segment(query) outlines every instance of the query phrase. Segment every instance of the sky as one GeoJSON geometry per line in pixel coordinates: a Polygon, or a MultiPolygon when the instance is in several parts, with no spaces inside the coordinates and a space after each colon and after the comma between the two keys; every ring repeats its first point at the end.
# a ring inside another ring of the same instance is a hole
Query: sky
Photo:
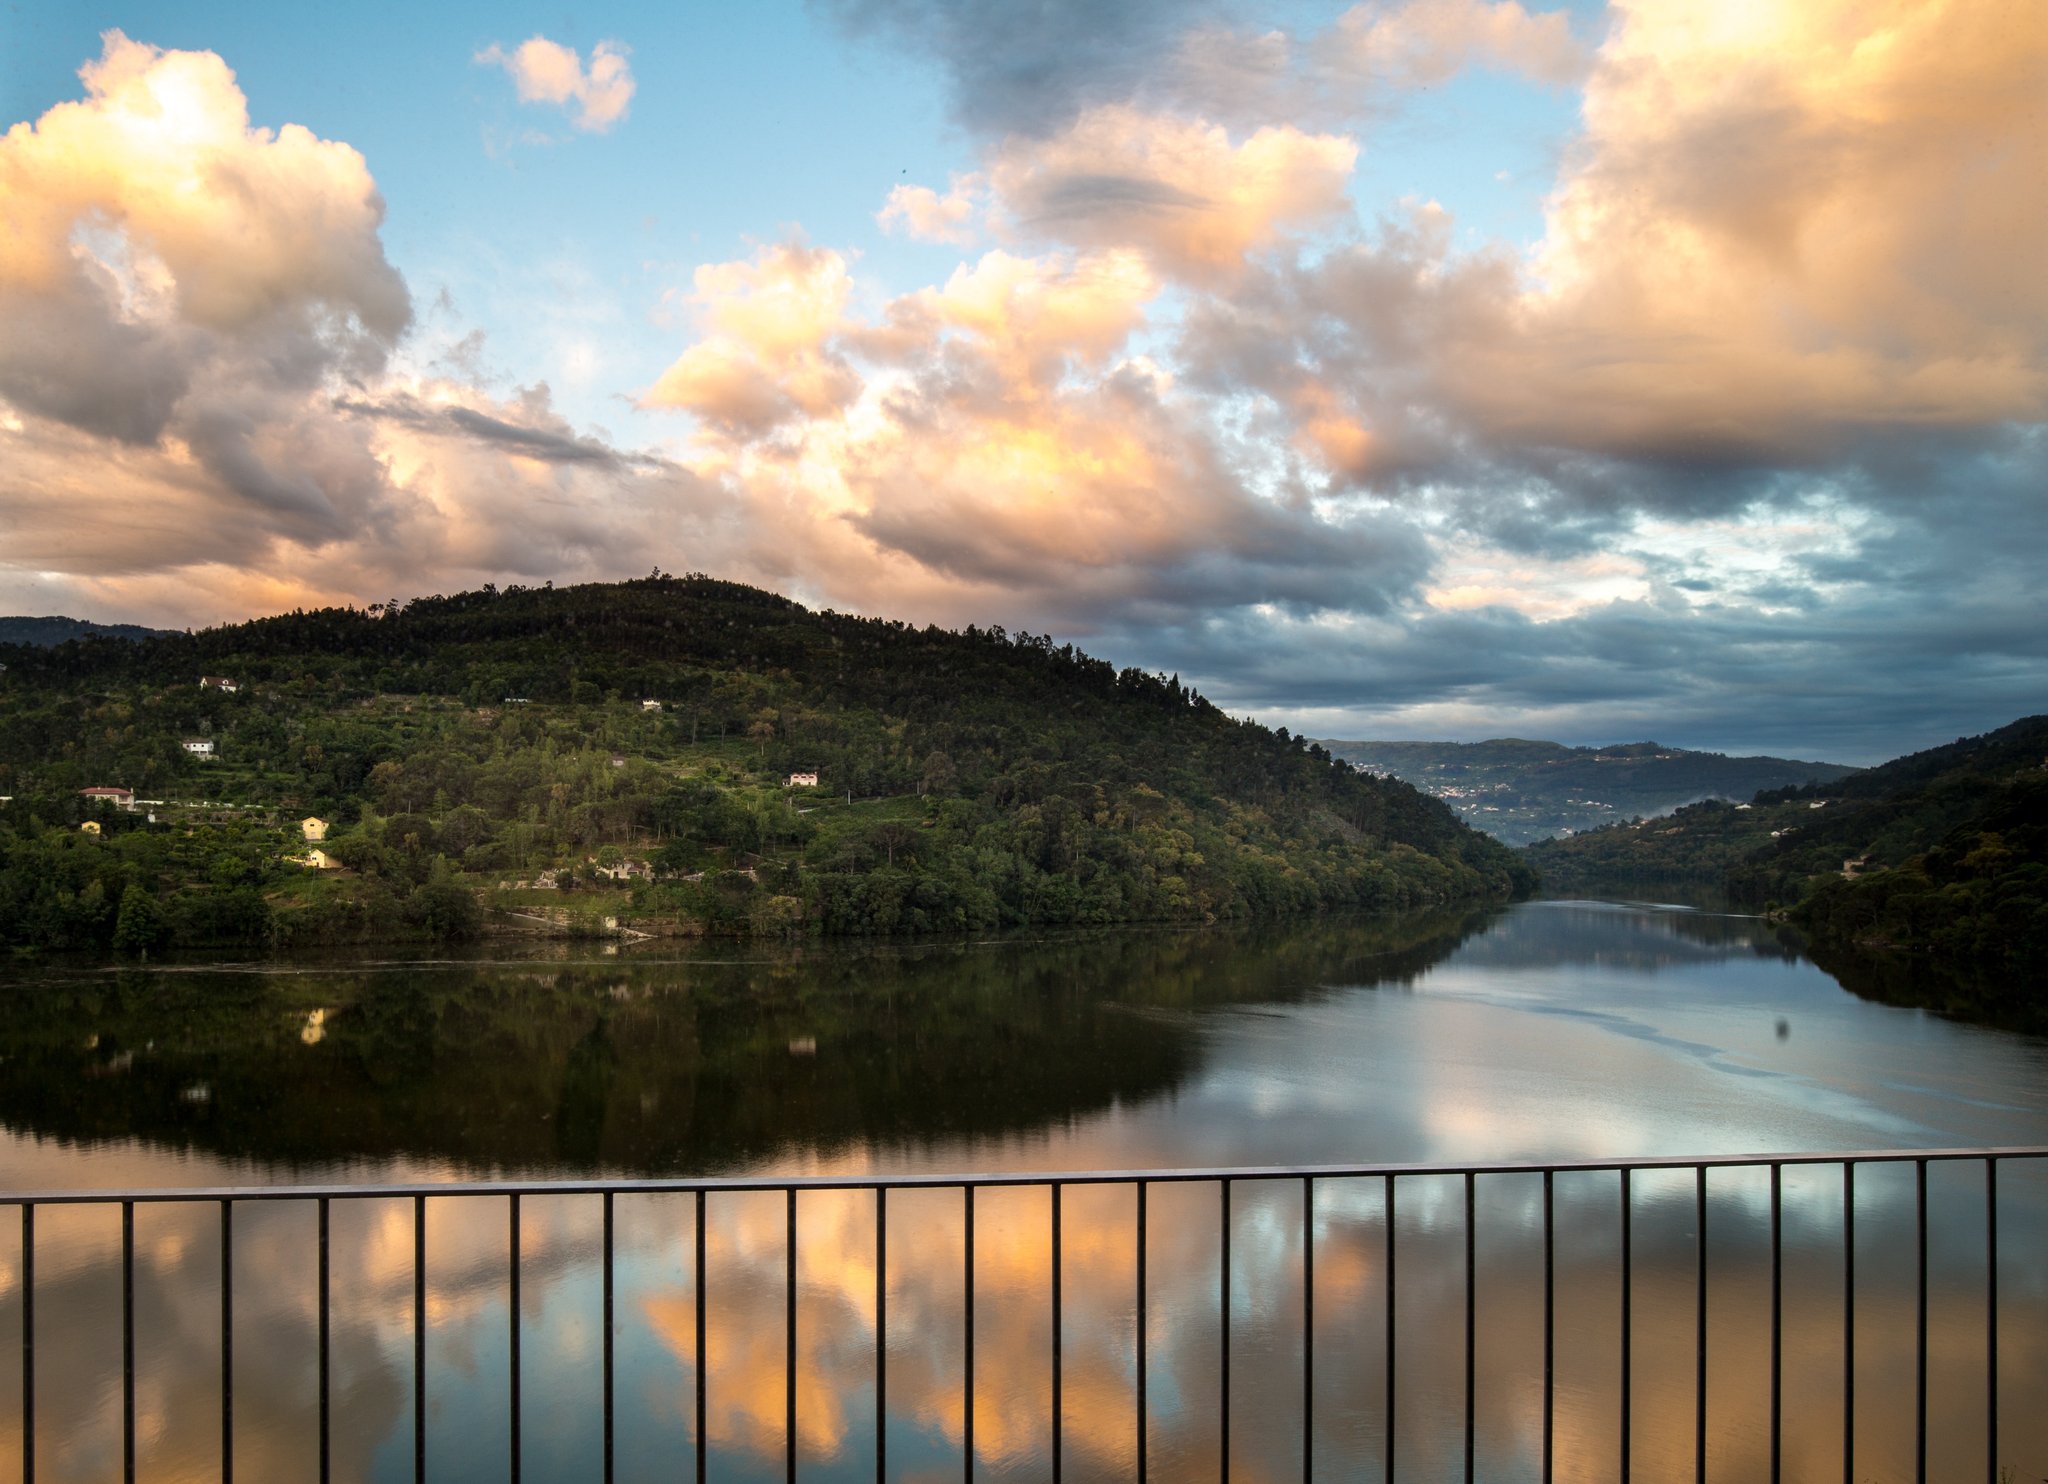
{"type": "Polygon", "coordinates": [[[284,6],[0,0],[0,609],[180,627],[473,588],[703,571],[843,611],[1049,634],[1122,664],[1181,674],[1227,710],[1325,737],[1628,740],[1870,763],[2048,708],[2048,83],[2048,21],[2035,0],[1390,0],[1352,5],[1231,0],[812,0],[809,4],[284,6]]]}

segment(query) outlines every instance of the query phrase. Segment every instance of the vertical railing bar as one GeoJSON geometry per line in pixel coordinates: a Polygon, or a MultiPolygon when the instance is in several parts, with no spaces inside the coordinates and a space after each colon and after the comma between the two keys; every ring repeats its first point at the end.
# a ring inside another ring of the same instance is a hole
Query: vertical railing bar
{"type": "Polygon", "coordinates": [[[134,1201],[121,1201],[122,1224],[123,1318],[123,1475],[126,1484],[133,1484],[136,1477],[135,1416],[134,1237],[134,1201]]]}
{"type": "Polygon", "coordinates": [[[1771,1479],[1774,1484],[1780,1479],[1782,1455],[1782,1357],[1783,1335],[1782,1240],[1782,1165],[1774,1161],[1770,1167],[1771,1251],[1771,1290],[1770,1439],[1771,1479]]]}
{"type": "Polygon", "coordinates": [[[24,1200],[21,1211],[22,1321],[22,1475],[24,1484],[33,1484],[35,1473],[34,1261],[35,1239],[35,1205],[24,1200]]]}
{"type": "Polygon", "coordinates": [[[1385,1235],[1385,1281],[1384,1480],[1391,1484],[1395,1474],[1396,1440],[1396,1266],[1397,1252],[1396,1229],[1396,1176],[1390,1172],[1384,1176],[1385,1235]]]}
{"type": "Polygon", "coordinates": [[[425,1195],[415,1195],[414,1201],[414,1484],[420,1484],[426,1478],[426,1409],[425,1370],[427,1314],[426,1309],[426,1201],[425,1195]]]}
{"type": "Polygon", "coordinates": [[[324,1196],[317,1203],[318,1291],[318,1365],[319,1421],[318,1427],[319,1475],[322,1484],[327,1484],[331,1476],[331,1398],[330,1345],[331,1323],[330,1200],[324,1196]]]}
{"type": "Polygon", "coordinates": [[[220,1203],[221,1358],[221,1484],[233,1484],[233,1402],[232,1227],[233,1200],[224,1198],[220,1203]]]}
{"type": "Polygon", "coordinates": [[[876,1481],[882,1484],[886,1477],[887,1441],[886,1370],[887,1362],[886,1315],[887,1275],[886,1218],[887,1186],[878,1186],[875,1191],[875,1347],[876,1481]]]}
{"type": "Polygon", "coordinates": [[[1855,1162],[1846,1159],[1843,1163],[1844,1238],[1844,1337],[1843,1476],[1844,1484],[1854,1484],[1855,1422],[1854,1388],[1855,1376],[1855,1162]]]}
{"type": "Polygon", "coordinates": [[[1303,1404],[1302,1473],[1304,1484],[1311,1484],[1313,1472],[1314,1372],[1314,1176],[1305,1176],[1303,1182],[1303,1404]]]}
{"type": "Polygon", "coordinates": [[[1472,1484],[1475,1476],[1476,1352],[1476,1176],[1468,1170],[1463,1176],[1464,1194],[1465,1317],[1464,1331],[1464,1478],[1467,1484],[1472,1484]]]}
{"type": "Polygon", "coordinates": [[[797,1242],[797,1192],[793,1186],[786,1191],[786,1237],[785,1438],[786,1478],[789,1484],[795,1484],[797,1473],[796,1378],[797,1372],[798,1249],[797,1242]]]}
{"type": "Polygon", "coordinates": [[[1695,1474],[1696,1484],[1704,1484],[1706,1476],[1708,1361],[1707,1244],[1707,1167],[1701,1164],[1695,1166],[1697,1243],[1696,1268],[1696,1359],[1695,1474]]]}
{"type": "Polygon", "coordinates": [[[509,1351],[508,1362],[509,1384],[509,1477],[513,1484],[517,1484],[521,1476],[521,1293],[520,1289],[521,1199],[517,1191],[509,1195],[508,1228],[509,1274],[509,1351]]]}
{"type": "Polygon", "coordinates": [[[1987,1283],[1987,1316],[1986,1327],[1987,1349],[1987,1484],[1998,1484],[1999,1384],[1998,1292],[1997,1161],[1995,1157],[1986,1158],[1987,1283]]]}
{"type": "Polygon", "coordinates": [[[974,1186],[963,1184],[963,1292],[964,1296],[963,1377],[963,1479],[972,1484],[975,1454],[974,1431],[975,1394],[974,1358],[975,1328],[974,1186]]]}
{"type": "Polygon", "coordinates": [[[606,1484],[612,1484],[615,1468],[615,1232],[614,1193],[608,1190],[602,1195],[602,1321],[604,1333],[602,1386],[603,1390],[603,1478],[606,1484]]]}
{"type": "Polygon", "coordinates": [[[1063,1407],[1062,1294],[1062,1185],[1054,1181],[1050,1188],[1051,1237],[1051,1472],[1055,1484],[1062,1478],[1063,1407]]]}
{"type": "Polygon", "coordinates": [[[1220,1180],[1220,1251],[1219,1274],[1220,1331],[1219,1477],[1223,1484],[1228,1484],[1231,1465],[1231,1281],[1232,1189],[1229,1177],[1220,1180]]]}
{"type": "Polygon", "coordinates": [[[696,1473],[698,1484],[705,1484],[708,1465],[708,1446],[706,1434],[707,1398],[706,1191],[700,1187],[696,1192],[694,1257],[695,1261],[695,1423],[696,1473]]]}
{"type": "Polygon", "coordinates": [[[1542,1477],[1544,1484],[1551,1484],[1554,1472],[1555,1308],[1554,1259],[1554,1171],[1546,1169],[1543,1173],[1544,1334],[1543,1440],[1542,1477]]]}
{"type": "Polygon", "coordinates": [[[1147,1213],[1148,1182],[1140,1180],[1136,1186],[1136,1300],[1135,1327],[1137,1470],[1139,1484],[1147,1479],[1148,1391],[1147,1213]]]}
{"type": "Polygon", "coordinates": [[[1632,1428],[1632,1172],[1625,1166],[1620,1172],[1620,1197],[1622,1272],[1620,1313],[1620,1460],[1619,1475],[1621,1484],[1629,1484],[1631,1474],[1632,1428]]]}
{"type": "Polygon", "coordinates": [[[1916,1359],[1916,1479],[1923,1484],[1927,1477],[1927,1426],[1926,1413],[1927,1391],[1928,1289],[1927,1235],[1927,1161],[1915,1160],[1916,1175],[1917,1350],[1916,1359]]]}

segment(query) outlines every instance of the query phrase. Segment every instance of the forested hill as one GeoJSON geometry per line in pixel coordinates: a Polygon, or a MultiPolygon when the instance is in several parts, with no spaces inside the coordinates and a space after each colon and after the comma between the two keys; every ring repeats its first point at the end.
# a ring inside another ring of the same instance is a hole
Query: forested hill
{"type": "Polygon", "coordinates": [[[1726,890],[1739,906],[1779,905],[1810,935],[1824,961],[1831,954],[1864,976],[1934,967],[1958,993],[1984,1002],[2042,997],[2042,964],[2048,961],[2048,716],[2036,716],[1975,738],[1964,738],[1827,784],[1759,793],[1747,806],[1705,802],[1654,820],[1537,845],[1526,852],[1554,891],[1635,892],[1700,882],[1726,890]]]}
{"type": "Polygon", "coordinates": [[[1469,823],[1515,846],[1672,810],[1703,799],[1746,800],[1760,790],[1839,779],[1857,770],[1842,765],[1763,756],[1733,757],[1646,742],[1598,747],[1569,747],[1555,742],[1508,738],[1475,743],[1351,741],[1328,740],[1322,744],[1335,755],[1371,771],[1402,779],[1445,801],[1469,823]]]}
{"type": "Polygon", "coordinates": [[[0,616],[0,645],[54,646],[74,639],[97,637],[136,640],[151,637],[160,632],[136,625],[120,624],[107,625],[60,616],[0,616]]]}
{"type": "Polygon", "coordinates": [[[1247,919],[1333,907],[1399,909],[1507,896],[1533,884],[1527,866],[1408,785],[1363,776],[1304,739],[1231,718],[1173,678],[1115,667],[1045,638],[972,628],[955,632],[829,613],[731,583],[659,576],[618,585],[484,591],[371,609],[303,612],[197,633],[0,651],[0,795],[0,941],[82,947],[265,938],[281,942],[466,931],[514,920],[618,932],[895,933],[1043,923],[1247,919]],[[325,870],[298,865],[304,816],[326,823],[325,870]],[[133,811],[81,798],[89,787],[129,787],[143,797],[133,811]]]}

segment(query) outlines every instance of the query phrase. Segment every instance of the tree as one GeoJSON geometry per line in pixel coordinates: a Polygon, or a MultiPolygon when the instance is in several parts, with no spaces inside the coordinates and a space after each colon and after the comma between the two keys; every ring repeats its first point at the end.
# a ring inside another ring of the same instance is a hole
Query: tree
{"type": "Polygon", "coordinates": [[[162,948],[169,938],[169,924],[155,897],[139,884],[130,884],[123,893],[117,915],[113,944],[117,952],[136,954],[146,959],[150,951],[162,948]]]}

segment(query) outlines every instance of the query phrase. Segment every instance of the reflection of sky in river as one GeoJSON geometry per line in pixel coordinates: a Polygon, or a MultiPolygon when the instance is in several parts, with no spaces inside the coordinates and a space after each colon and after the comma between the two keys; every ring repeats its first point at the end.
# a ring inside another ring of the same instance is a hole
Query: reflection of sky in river
{"type": "MultiPolygon", "coordinates": [[[[1170,1086],[1005,1133],[787,1148],[758,1167],[778,1171],[1148,1168],[2029,1143],[2048,1137],[2048,1044],[1854,999],[1750,921],[1533,903],[1428,965],[1288,986],[1259,1001],[1176,1009],[1134,993],[1109,1014],[1197,1046],[1170,1086]]],[[[170,1205],[138,1216],[138,1409],[148,1478],[199,1481],[218,1472],[218,1220],[209,1209],[170,1205]]],[[[429,1468],[437,1481],[505,1478],[506,1207],[494,1200],[434,1202],[429,1227],[429,1468]]],[[[768,1195],[717,1197],[708,1208],[708,1437],[716,1479],[782,1476],[784,1204],[768,1195]]],[[[71,1481],[119,1473],[118,1230],[106,1211],[47,1212],[38,1242],[41,1478],[71,1481]]],[[[410,1478],[412,1235],[408,1202],[334,1207],[337,1480],[410,1478]]],[[[801,1199],[797,1437],[806,1477],[872,1476],[873,1198],[826,1192],[801,1199]]],[[[895,1478],[958,1477],[964,1427],[960,1195],[935,1191],[890,1200],[888,1436],[895,1478]]],[[[975,1434],[983,1478],[1042,1479],[1051,1422],[1048,1204],[1043,1190],[978,1197],[975,1434]]],[[[1063,1247],[1063,1426],[1069,1480],[1129,1478],[1135,1454],[1135,1232],[1129,1187],[1068,1192],[1063,1247]]],[[[688,1196],[619,1202],[619,1477],[688,1471],[697,1366],[688,1196]]],[[[1235,1189],[1230,1236],[1233,1478],[1300,1478],[1301,1187],[1253,1181],[1235,1189]]],[[[597,1209],[590,1201],[528,1200],[521,1239],[526,1478],[584,1480],[597,1447],[597,1209]]],[[[1323,1181],[1315,1209],[1317,1478],[1374,1478],[1384,1442],[1385,1197],[1380,1181],[1323,1181]]],[[[1153,1189],[1148,1234],[1148,1446],[1154,1478],[1214,1477],[1217,1468],[1218,1188],[1204,1184],[1153,1189]]],[[[236,1233],[238,1477],[309,1478],[313,1373],[309,1208],[243,1206],[236,1233]]],[[[1540,1181],[1520,1175],[1480,1182],[1478,1478],[1533,1479],[1540,1428],[1540,1181]]],[[[1463,1188],[1432,1177],[1399,1188],[1401,1476],[1455,1477],[1461,1390],[1463,1188]]],[[[1611,1174],[1557,1178],[1558,1478],[1616,1478],[1617,1182],[1611,1174]]],[[[1694,1233],[1690,1176],[1642,1175],[1635,1186],[1635,1478],[1690,1476],[1694,1233]]],[[[1768,1181],[1756,1171],[1715,1175],[1711,1209],[1711,1476],[1761,1478],[1769,1401],[1758,1349],[1768,1318],[1768,1181]]],[[[1787,1478],[1840,1477],[1840,1170],[1828,1167],[1785,1176],[1787,1478]]],[[[1911,1477],[1911,1168],[1859,1176],[1858,1481],[1911,1477]]],[[[1982,1477],[1982,1166],[1935,1167],[1931,1174],[1933,1456],[1982,1477]]],[[[2024,1402],[2048,1388],[2048,1280],[2024,1237],[2044,1225],[2044,1182],[2015,1167],[2004,1178],[2004,1462],[2048,1474],[2048,1422],[2024,1402]]],[[[129,1139],[80,1144],[11,1131],[0,1144],[10,1186],[258,1183],[312,1173],[129,1139]]],[[[19,1457],[19,1248],[0,1232],[0,1481],[19,1457]]],[[[444,1158],[344,1158],[325,1173],[346,1178],[457,1178],[476,1172],[444,1158]]]]}
{"type": "Polygon", "coordinates": [[[1398,1161],[1432,1162],[2024,1144],[2048,1139],[2048,1043],[1855,999],[1807,960],[1787,956],[1758,923],[1574,903],[1529,903],[1406,984],[1336,985],[1306,1003],[1181,1012],[1196,1023],[1205,1043],[1199,1071],[1164,1099],[1007,1140],[879,1157],[876,1167],[1060,1169],[1253,1166],[1398,1161]]]}

